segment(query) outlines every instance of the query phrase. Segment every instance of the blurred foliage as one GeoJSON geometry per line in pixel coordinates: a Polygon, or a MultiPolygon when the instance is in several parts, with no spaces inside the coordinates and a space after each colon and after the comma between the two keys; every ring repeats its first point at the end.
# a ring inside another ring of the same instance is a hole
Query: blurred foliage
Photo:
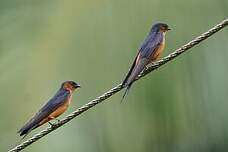
{"type": "MultiPolygon", "coordinates": [[[[12,1],[0,0],[0,85],[1,95],[0,118],[1,122],[0,129],[0,151],[5,151],[14,146],[20,139],[16,132],[55,92],[59,88],[62,81],[72,79],[82,85],[81,89],[74,93],[73,101],[71,106],[65,115],[119,83],[123,80],[141,43],[154,22],[161,21],[169,24],[172,29],[167,35],[167,43],[164,56],[180,46],[208,29],[227,17],[228,13],[228,0],[193,0],[189,1],[177,0],[168,1],[162,0],[72,0],[16,0],[12,1]]],[[[225,29],[178,58],[134,84],[124,104],[120,104],[122,93],[117,94],[102,104],[95,107],[26,149],[25,152],[73,151],[92,152],[110,152],[119,151],[130,152],[134,151],[147,152],[155,151],[160,152],[189,152],[228,151],[227,141],[228,137],[228,119],[227,114],[228,100],[228,67],[228,45],[227,41],[228,35],[228,30],[225,29]]],[[[30,136],[47,126],[45,125],[39,129],[33,131],[30,136]]]]}

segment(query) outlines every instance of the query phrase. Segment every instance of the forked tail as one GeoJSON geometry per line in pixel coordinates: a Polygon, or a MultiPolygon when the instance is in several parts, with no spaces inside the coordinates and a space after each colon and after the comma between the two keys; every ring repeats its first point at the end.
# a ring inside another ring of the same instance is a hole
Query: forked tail
{"type": "Polygon", "coordinates": [[[121,102],[121,104],[128,93],[131,87],[132,83],[128,85],[127,86],[122,97],[121,102]]]}

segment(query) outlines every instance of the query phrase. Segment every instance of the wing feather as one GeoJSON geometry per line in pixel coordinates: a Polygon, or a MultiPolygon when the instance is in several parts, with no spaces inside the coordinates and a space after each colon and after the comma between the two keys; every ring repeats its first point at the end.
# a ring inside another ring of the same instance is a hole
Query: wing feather
{"type": "Polygon", "coordinates": [[[63,90],[59,90],[54,97],[47,102],[39,111],[36,115],[27,122],[27,123],[17,132],[22,134],[20,134],[21,136],[23,135],[35,128],[39,126],[39,122],[40,122],[45,118],[47,117],[61,105],[62,105],[70,95],[71,94],[67,91],[63,90]]]}
{"type": "Polygon", "coordinates": [[[159,46],[161,44],[162,40],[162,34],[157,32],[151,32],[147,37],[139,50],[139,51],[130,69],[122,84],[125,86],[131,85],[135,79],[145,67],[149,62],[149,60],[151,56],[159,46]]]}

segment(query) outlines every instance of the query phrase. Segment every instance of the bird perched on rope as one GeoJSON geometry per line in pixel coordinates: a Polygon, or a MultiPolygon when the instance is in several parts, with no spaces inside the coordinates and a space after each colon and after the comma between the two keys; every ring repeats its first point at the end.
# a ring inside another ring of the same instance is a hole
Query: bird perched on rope
{"type": "Polygon", "coordinates": [[[165,46],[165,33],[169,30],[171,30],[167,24],[163,23],[157,23],[153,25],[148,35],[139,49],[134,61],[127,75],[122,84],[123,87],[127,87],[125,91],[121,101],[123,101],[123,100],[130,88],[134,81],[137,77],[148,64],[153,62],[156,61],[161,54],[165,46]]]}
{"type": "Polygon", "coordinates": [[[51,125],[53,124],[49,122],[50,120],[55,119],[63,113],[65,112],[71,102],[72,94],[75,89],[80,87],[80,85],[73,81],[66,81],[64,82],[63,82],[60,88],[57,92],[39,111],[36,115],[29,120],[18,132],[19,134],[20,132],[20,136],[24,136],[22,139],[26,137],[32,130],[46,123],[47,122],[51,125]]]}

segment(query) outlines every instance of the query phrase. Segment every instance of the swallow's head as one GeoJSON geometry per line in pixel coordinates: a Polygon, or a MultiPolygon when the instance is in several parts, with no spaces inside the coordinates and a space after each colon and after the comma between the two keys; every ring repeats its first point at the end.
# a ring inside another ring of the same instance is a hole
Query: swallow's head
{"type": "Polygon", "coordinates": [[[151,31],[154,32],[163,32],[163,33],[168,31],[171,30],[167,24],[163,23],[157,23],[153,25],[151,31]]]}
{"type": "Polygon", "coordinates": [[[78,88],[82,87],[77,83],[73,81],[66,81],[62,83],[62,88],[69,91],[73,91],[77,88],[78,88]]]}

